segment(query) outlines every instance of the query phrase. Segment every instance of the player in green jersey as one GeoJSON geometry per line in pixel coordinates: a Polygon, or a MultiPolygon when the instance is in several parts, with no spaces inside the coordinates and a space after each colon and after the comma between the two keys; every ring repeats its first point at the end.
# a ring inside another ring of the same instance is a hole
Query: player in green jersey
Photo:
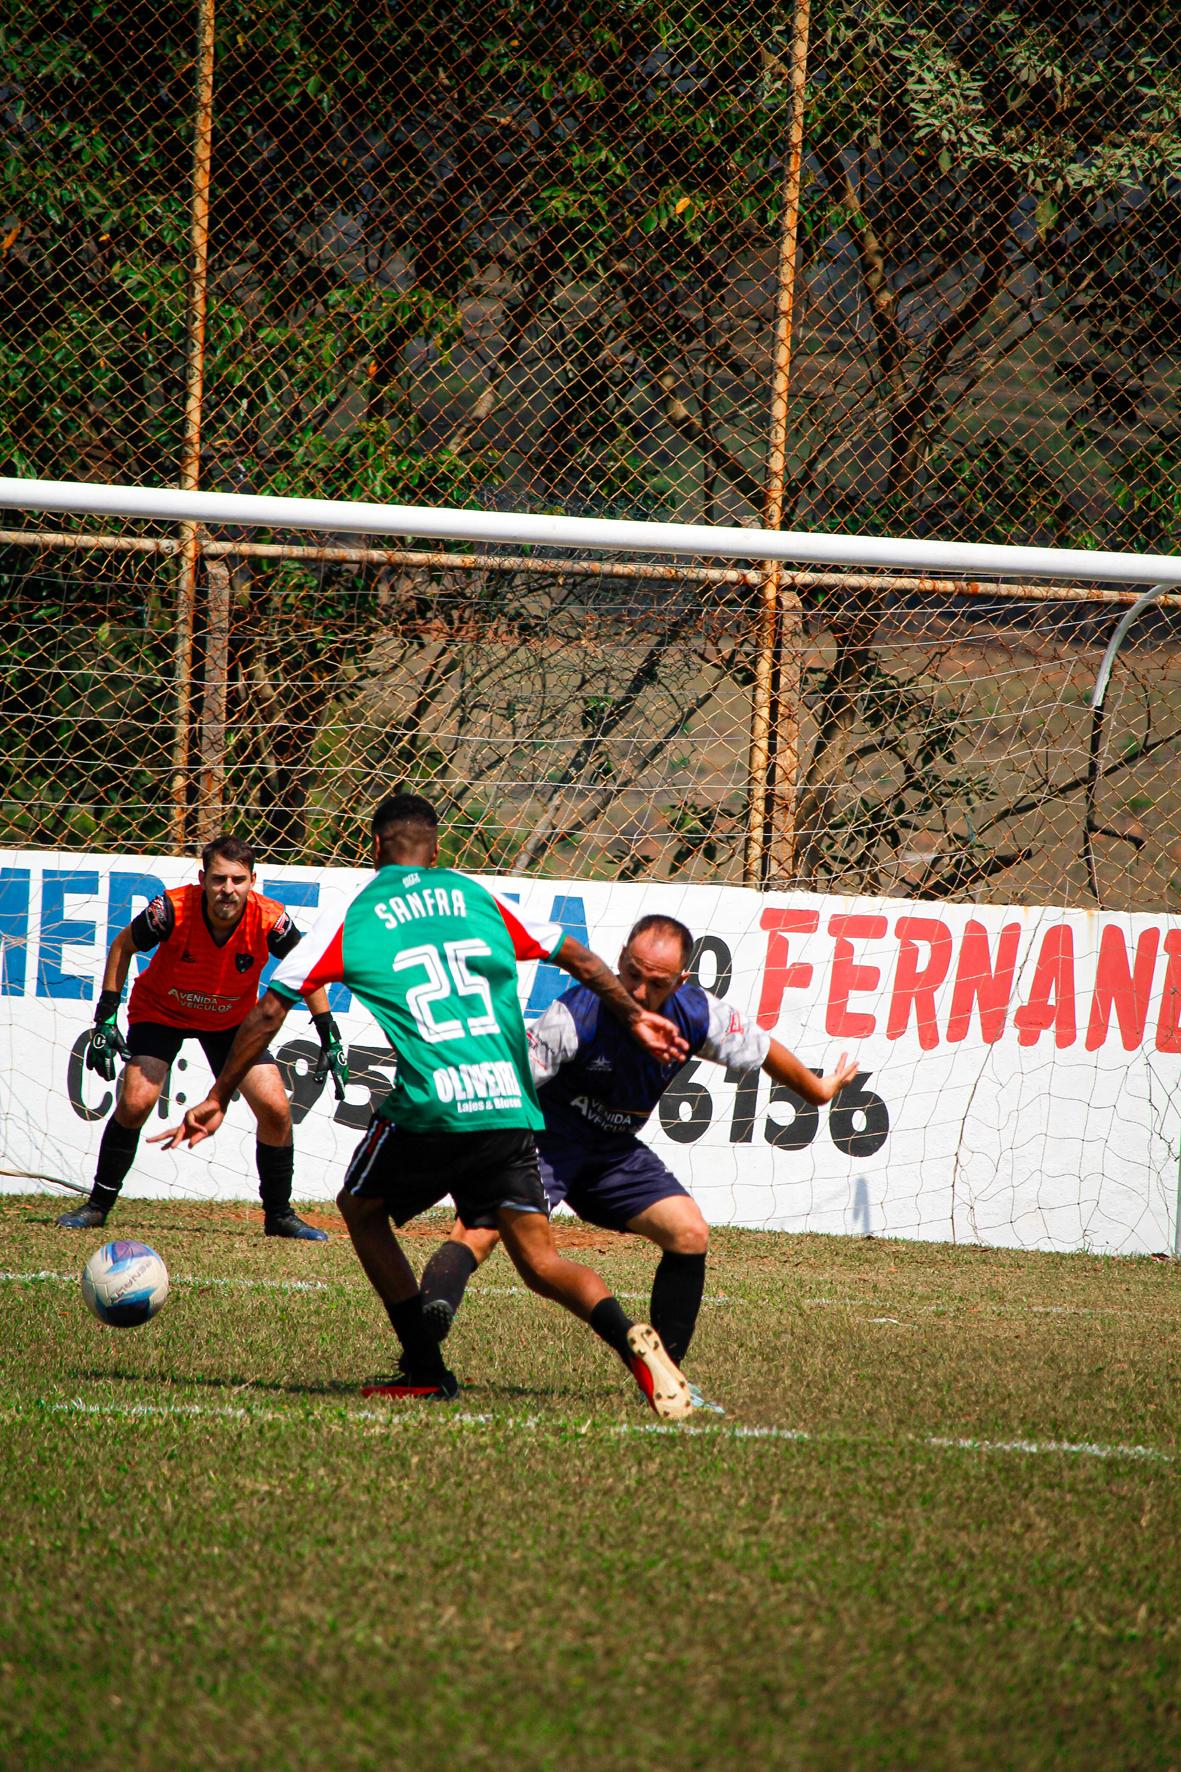
{"type": "Polygon", "coordinates": [[[657,1414],[677,1420],[692,1411],[689,1387],[651,1326],[633,1323],[593,1270],[558,1256],[540,1178],[533,1135],[544,1125],[532,1079],[515,971],[521,960],[550,960],[598,994],[644,1048],[663,1063],[680,1061],[688,1050],[676,1026],[638,1004],[601,960],[555,924],[536,924],[466,874],[438,866],[438,819],[429,801],[399,792],[378,806],[372,828],[373,877],[342,913],[326,912],[273,977],[268,993],[246,1019],[208,1096],[159,1142],[195,1145],[216,1131],[235,1088],[258,1051],[277,1034],[292,1003],[331,982],[345,982],[371,1012],[397,1052],[396,1080],[349,1164],[338,1203],[361,1264],[381,1299],[402,1347],[402,1369],[392,1379],[364,1387],[367,1395],[451,1397],[459,1390],[423,1320],[419,1285],[393,1230],[451,1193],[465,1224],[495,1226],[527,1286],[580,1316],[624,1361],[657,1414]]]}

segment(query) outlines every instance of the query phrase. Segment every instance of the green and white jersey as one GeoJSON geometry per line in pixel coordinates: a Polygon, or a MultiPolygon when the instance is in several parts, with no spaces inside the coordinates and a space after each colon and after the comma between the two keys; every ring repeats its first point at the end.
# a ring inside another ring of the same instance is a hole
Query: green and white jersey
{"type": "Polygon", "coordinates": [[[326,912],[276,970],[269,988],[291,1000],[333,982],[344,982],[373,1014],[398,1056],[395,1086],[378,1111],[408,1131],[428,1133],[542,1127],[517,989],[517,961],[553,958],[565,935],[558,924],[532,922],[470,877],[450,869],[389,865],[378,871],[342,914],[326,912]]]}

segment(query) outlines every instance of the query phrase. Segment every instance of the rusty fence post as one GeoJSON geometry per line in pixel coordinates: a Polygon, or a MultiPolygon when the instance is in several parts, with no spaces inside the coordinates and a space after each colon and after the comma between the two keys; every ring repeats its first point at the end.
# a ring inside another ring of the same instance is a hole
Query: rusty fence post
{"type": "MultiPolygon", "coordinates": [[[[750,887],[764,884],[771,859],[776,873],[791,873],[794,862],[802,616],[798,597],[783,600],[781,563],[768,561],[761,576],[748,768],[749,794],[743,880],[750,887]]],[[[787,449],[787,416],[797,264],[807,53],[810,18],[809,0],[796,0],[790,67],[791,102],[777,286],[776,319],[766,481],[763,520],[767,529],[781,529],[787,449]]]]}
{"type": "Polygon", "coordinates": [[[198,842],[204,844],[222,832],[225,822],[225,775],[231,581],[230,567],[226,556],[203,554],[207,587],[204,660],[200,734],[200,769],[198,793],[198,842]]]}
{"type": "MultiPolygon", "coordinates": [[[[187,300],[186,387],[181,457],[178,484],[181,490],[197,490],[199,482],[207,299],[207,283],[215,31],[214,0],[199,0],[191,222],[192,255],[187,300]]],[[[176,718],[172,763],[172,823],[174,848],[182,853],[189,839],[189,785],[193,707],[193,661],[196,615],[196,597],[200,542],[196,523],[180,524],[176,610],[175,651],[176,718]]]]}

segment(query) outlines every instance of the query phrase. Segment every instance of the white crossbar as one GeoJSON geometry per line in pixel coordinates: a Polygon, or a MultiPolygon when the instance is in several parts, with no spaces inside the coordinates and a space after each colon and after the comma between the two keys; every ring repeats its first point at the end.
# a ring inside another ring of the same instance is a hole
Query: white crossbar
{"type": "Polygon", "coordinates": [[[777,560],[802,566],[843,566],[966,578],[1049,578],[1134,584],[1181,583],[1181,556],[1170,556],[786,531],[391,505],[0,477],[0,509],[61,513],[98,518],[123,517],[151,520],[388,537],[409,537],[466,542],[680,555],[718,559],[777,560]]]}

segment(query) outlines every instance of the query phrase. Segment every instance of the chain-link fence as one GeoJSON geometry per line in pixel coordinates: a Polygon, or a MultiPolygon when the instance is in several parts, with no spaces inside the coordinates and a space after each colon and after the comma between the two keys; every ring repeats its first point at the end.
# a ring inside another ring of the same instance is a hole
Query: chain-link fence
{"type": "MultiPolygon", "coordinates": [[[[1176,386],[1181,365],[1181,84],[1172,7],[838,1],[809,10],[656,0],[389,8],[202,0],[190,11],[139,0],[39,9],[15,0],[3,30],[4,195],[0,201],[0,455],[11,474],[220,489],[1172,552],[1178,537],[1176,386]]],[[[1080,584],[1075,595],[785,573],[372,550],[188,533],[59,542],[14,514],[0,552],[5,583],[3,820],[8,842],[187,848],[221,822],[249,828],[275,859],[352,856],[356,800],[404,776],[444,800],[463,860],[488,867],[818,883],[841,889],[1174,907],[1181,719],[1175,607],[1165,602],[1128,639],[1101,730],[1085,704],[1118,605],[1080,584]]]]}

